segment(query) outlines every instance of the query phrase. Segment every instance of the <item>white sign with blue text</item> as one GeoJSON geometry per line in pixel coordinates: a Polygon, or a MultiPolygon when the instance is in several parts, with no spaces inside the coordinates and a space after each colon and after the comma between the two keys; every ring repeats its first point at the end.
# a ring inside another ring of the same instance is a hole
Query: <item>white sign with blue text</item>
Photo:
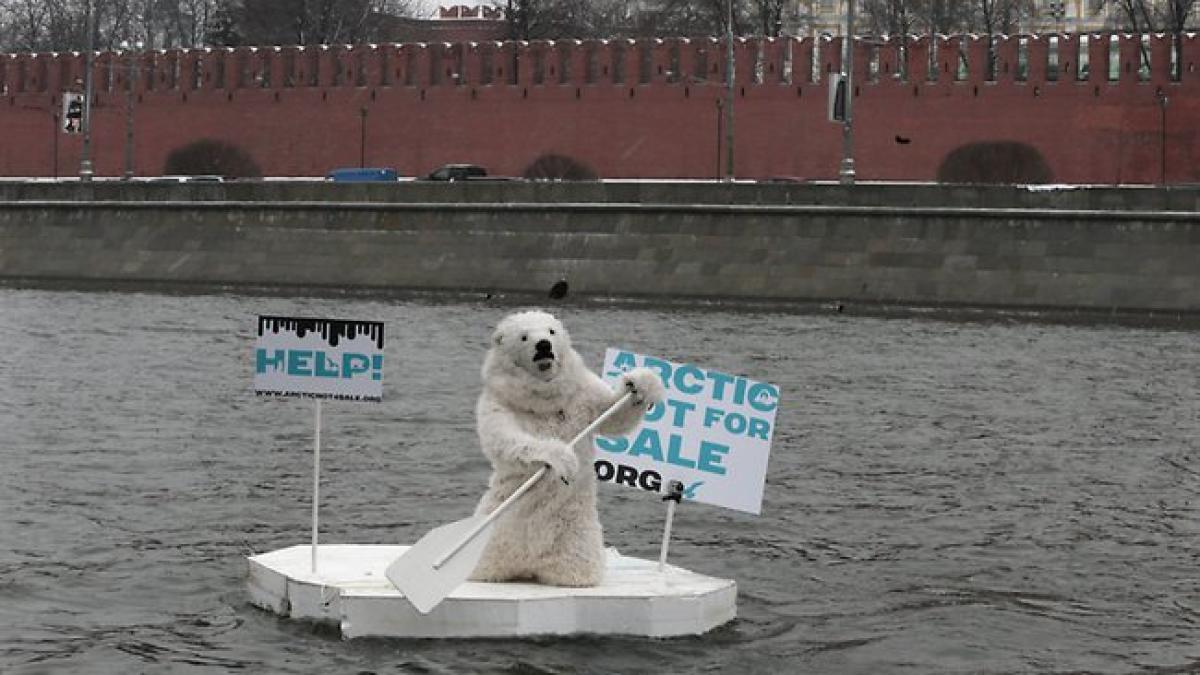
{"type": "Polygon", "coordinates": [[[359,401],[382,401],[384,327],[382,322],[260,316],[254,353],[254,390],[259,395],[294,396],[359,401]]]}
{"type": "Polygon", "coordinates": [[[655,491],[672,479],[683,482],[685,499],[751,513],[760,514],[779,390],[773,385],[719,372],[611,348],[607,349],[602,375],[610,384],[633,367],[647,367],[659,374],[667,390],[665,400],[648,412],[642,424],[624,438],[596,437],[596,473],[599,480],[655,491]]]}

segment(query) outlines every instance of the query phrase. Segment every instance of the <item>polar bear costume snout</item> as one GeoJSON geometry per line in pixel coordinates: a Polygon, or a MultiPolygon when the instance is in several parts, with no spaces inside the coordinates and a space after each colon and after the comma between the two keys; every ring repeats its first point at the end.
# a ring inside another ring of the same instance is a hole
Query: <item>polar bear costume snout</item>
{"type": "Polygon", "coordinates": [[[538,341],[535,346],[535,352],[532,359],[537,365],[539,370],[544,372],[551,369],[555,360],[553,345],[549,340],[544,339],[538,341]]]}
{"type": "Polygon", "coordinates": [[[494,336],[494,350],[508,353],[513,364],[539,380],[548,382],[560,374],[564,365],[563,358],[571,349],[569,338],[561,323],[551,315],[541,312],[523,312],[509,317],[498,326],[494,336]]]}

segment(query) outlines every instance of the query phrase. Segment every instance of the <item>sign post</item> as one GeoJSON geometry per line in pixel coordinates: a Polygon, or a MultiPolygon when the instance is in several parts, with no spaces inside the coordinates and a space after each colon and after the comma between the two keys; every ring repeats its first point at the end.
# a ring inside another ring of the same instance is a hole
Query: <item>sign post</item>
{"type": "Polygon", "coordinates": [[[311,567],[313,574],[317,572],[317,559],[319,524],[320,459],[321,435],[321,399],[317,398],[314,402],[314,440],[312,504],[311,561],[311,567]]]}
{"type": "Polygon", "coordinates": [[[661,544],[658,569],[660,573],[664,572],[669,548],[669,543],[673,522],[676,505],[682,500],[683,490],[683,484],[676,480],[670,480],[668,486],[667,493],[662,499],[667,502],[667,514],[664,526],[664,531],[661,544]]]}
{"type": "Polygon", "coordinates": [[[382,400],[384,327],[381,322],[259,316],[255,349],[254,389],[257,395],[290,397],[306,397],[314,399],[314,455],[311,547],[313,575],[317,573],[318,561],[320,464],[322,399],[378,402],[382,400]]]}
{"type": "Polygon", "coordinates": [[[683,499],[756,514],[760,513],[776,410],[779,404],[779,389],[774,385],[716,371],[610,348],[606,353],[602,377],[610,383],[633,367],[647,367],[658,373],[666,388],[665,400],[648,411],[641,424],[623,438],[596,437],[597,460],[595,466],[598,480],[659,493],[671,478],[684,483],[683,499]]]}

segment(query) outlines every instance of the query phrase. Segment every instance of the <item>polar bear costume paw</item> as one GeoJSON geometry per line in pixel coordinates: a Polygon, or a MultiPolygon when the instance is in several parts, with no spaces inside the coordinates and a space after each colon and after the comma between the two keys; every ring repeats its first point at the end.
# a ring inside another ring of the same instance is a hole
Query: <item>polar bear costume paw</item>
{"type": "Polygon", "coordinates": [[[648,368],[640,367],[631,370],[623,374],[620,379],[622,388],[633,394],[631,405],[635,407],[648,409],[653,405],[662,401],[665,395],[665,389],[658,374],[648,368]]]}

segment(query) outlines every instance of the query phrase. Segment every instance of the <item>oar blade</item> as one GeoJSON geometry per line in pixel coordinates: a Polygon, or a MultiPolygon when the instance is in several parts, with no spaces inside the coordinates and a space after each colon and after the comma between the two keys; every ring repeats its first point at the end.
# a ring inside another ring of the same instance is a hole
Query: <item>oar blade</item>
{"type": "Polygon", "coordinates": [[[427,614],[470,576],[481,557],[491,535],[492,525],[488,525],[440,567],[434,568],[435,563],[475,527],[486,519],[486,515],[478,515],[438,527],[425,535],[387,568],[386,577],[410,602],[422,614],[427,614]]]}

